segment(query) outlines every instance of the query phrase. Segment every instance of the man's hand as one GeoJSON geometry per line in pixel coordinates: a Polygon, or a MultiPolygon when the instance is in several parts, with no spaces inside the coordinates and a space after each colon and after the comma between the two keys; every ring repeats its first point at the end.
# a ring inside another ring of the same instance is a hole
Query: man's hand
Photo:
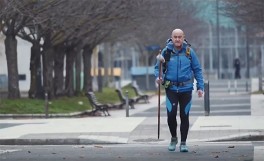
{"type": "Polygon", "coordinates": [[[198,93],[198,97],[202,97],[204,92],[202,90],[198,90],[197,93],[198,93]]]}
{"type": "Polygon", "coordinates": [[[160,78],[156,78],[156,82],[157,84],[161,84],[163,81],[163,79],[162,78],[158,79],[160,78]]]}
{"type": "Polygon", "coordinates": [[[160,54],[158,54],[156,58],[157,60],[163,63],[164,61],[165,63],[165,61],[164,57],[160,54]]]}

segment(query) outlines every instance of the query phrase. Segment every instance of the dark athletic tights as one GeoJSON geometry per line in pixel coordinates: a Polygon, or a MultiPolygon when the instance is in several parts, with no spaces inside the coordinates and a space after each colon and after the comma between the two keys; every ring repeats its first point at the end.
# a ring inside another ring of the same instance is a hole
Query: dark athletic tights
{"type": "Polygon", "coordinates": [[[176,133],[177,127],[177,121],[176,119],[178,103],[180,107],[180,118],[181,122],[180,127],[181,138],[181,142],[186,142],[187,137],[189,128],[189,110],[185,111],[186,105],[191,101],[192,97],[192,91],[188,92],[181,93],[177,93],[174,91],[166,90],[166,94],[172,105],[172,109],[170,112],[167,107],[167,120],[170,132],[172,137],[177,137],[177,131],[176,133]]]}

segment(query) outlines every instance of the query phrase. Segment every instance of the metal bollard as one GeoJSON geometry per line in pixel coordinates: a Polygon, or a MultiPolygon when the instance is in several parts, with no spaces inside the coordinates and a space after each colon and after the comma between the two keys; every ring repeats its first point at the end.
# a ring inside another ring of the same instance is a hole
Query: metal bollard
{"type": "Polygon", "coordinates": [[[48,112],[48,94],[49,93],[45,92],[45,118],[48,118],[49,113],[48,112]]]}
{"type": "Polygon", "coordinates": [[[205,116],[209,116],[210,112],[210,104],[209,89],[209,81],[206,81],[204,84],[204,104],[205,116]]]}
{"type": "Polygon", "coordinates": [[[127,89],[125,93],[126,97],[126,117],[129,117],[129,108],[128,97],[128,93],[127,89]]]}

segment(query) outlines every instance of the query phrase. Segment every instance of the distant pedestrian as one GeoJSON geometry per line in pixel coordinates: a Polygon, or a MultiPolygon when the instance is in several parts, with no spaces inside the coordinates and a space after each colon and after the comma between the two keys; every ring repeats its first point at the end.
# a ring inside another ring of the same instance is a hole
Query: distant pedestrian
{"type": "Polygon", "coordinates": [[[176,29],[172,31],[171,39],[167,42],[167,46],[163,50],[161,54],[157,56],[157,63],[155,66],[155,70],[156,82],[163,84],[166,92],[167,121],[171,135],[171,141],[168,148],[169,151],[175,151],[178,142],[177,131],[177,118],[176,120],[177,112],[178,105],[179,103],[180,121],[181,119],[180,128],[181,139],[180,148],[180,152],[188,152],[188,146],[187,148],[186,143],[189,127],[189,113],[191,106],[192,95],[193,85],[193,76],[197,82],[197,88],[198,96],[201,97],[203,96],[204,83],[203,79],[202,70],[198,59],[195,52],[185,40],[184,36],[184,32],[180,29],[176,29]],[[161,61],[163,64],[163,72],[162,77],[163,78],[159,79],[159,64],[161,61]]]}
{"type": "Polygon", "coordinates": [[[240,79],[241,78],[240,73],[240,61],[238,57],[237,56],[234,60],[235,76],[235,79],[240,79]]]}

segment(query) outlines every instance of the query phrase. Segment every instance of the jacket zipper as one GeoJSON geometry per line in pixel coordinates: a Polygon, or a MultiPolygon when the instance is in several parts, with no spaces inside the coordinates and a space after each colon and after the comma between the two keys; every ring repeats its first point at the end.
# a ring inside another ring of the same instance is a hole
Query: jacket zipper
{"type": "MultiPolygon", "coordinates": [[[[178,79],[179,65],[179,54],[178,52],[177,61],[177,81],[178,83],[178,79]]],[[[176,86],[177,88],[177,94],[179,91],[178,90],[178,86],[176,86]]]]}

